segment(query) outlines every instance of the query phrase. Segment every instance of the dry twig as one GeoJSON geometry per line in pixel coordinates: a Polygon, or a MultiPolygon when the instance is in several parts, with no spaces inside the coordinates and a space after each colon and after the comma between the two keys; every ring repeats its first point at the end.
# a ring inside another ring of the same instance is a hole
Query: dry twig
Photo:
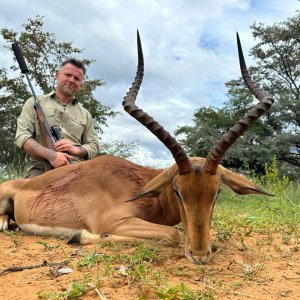
{"type": "Polygon", "coordinates": [[[45,260],[44,260],[42,264],[29,266],[25,266],[11,267],[5,269],[0,272],[0,276],[1,276],[8,273],[12,272],[16,272],[30,269],[39,268],[49,266],[47,267],[61,266],[61,267],[65,266],[68,262],[69,261],[65,261],[56,263],[49,262],[45,260]]]}

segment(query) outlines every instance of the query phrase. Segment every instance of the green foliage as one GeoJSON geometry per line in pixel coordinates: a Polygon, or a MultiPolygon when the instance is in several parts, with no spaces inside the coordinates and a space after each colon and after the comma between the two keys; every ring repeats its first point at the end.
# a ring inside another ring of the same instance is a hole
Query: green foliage
{"type": "Polygon", "coordinates": [[[273,197],[252,195],[242,196],[236,196],[230,191],[226,189],[221,192],[219,196],[220,200],[217,203],[213,220],[213,226],[217,231],[217,240],[222,241],[229,240],[233,234],[239,234],[241,244],[244,245],[244,238],[254,232],[270,233],[274,232],[281,233],[283,241],[288,242],[293,237],[298,239],[300,231],[300,186],[299,182],[290,182],[286,176],[280,177],[278,170],[277,158],[273,156],[272,165],[265,164],[265,175],[259,177],[254,174],[253,180],[255,183],[274,195],[273,197]]]}
{"type": "Polygon", "coordinates": [[[160,299],[173,300],[203,300],[207,300],[216,299],[215,293],[212,289],[208,289],[204,291],[200,291],[196,292],[191,289],[183,283],[178,283],[180,284],[168,285],[167,285],[163,287],[156,288],[155,291],[156,296],[160,299]]]}
{"type": "Polygon", "coordinates": [[[290,181],[288,177],[283,175],[281,178],[278,169],[278,161],[275,155],[270,166],[268,163],[265,163],[265,170],[264,175],[263,175],[259,177],[254,173],[252,175],[253,180],[257,183],[262,185],[267,190],[271,193],[276,195],[277,196],[284,196],[289,187],[290,181]]]}
{"type": "Polygon", "coordinates": [[[56,300],[61,299],[61,295],[56,292],[50,293],[52,292],[46,292],[41,290],[37,292],[37,295],[38,299],[45,300],[56,300]]]}
{"type": "Polygon", "coordinates": [[[142,243],[137,243],[136,246],[135,250],[135,254],[130,258],[130,264],[137,264],[140,262],[152,262],[157,256],[157,250],[142,243]]]}
{"type": "Polygon", "coordinates": [[[130,142],[118,141],[114,141],[111,143],[102,143],[101,146],[101,154],[107,154],[116,156],[128,159],[135,155],[138,148],[138,146],[137,142],[130,142]]]}
{"type": "Polygon", "coordinates": [[[272,26],[254,23],[251,27],[254,37],[259,39],[258,43],[251,49],[251,54],[257,62],[257,66],[253,68],[253,72],[259,81],[266,85],[274,97],[275,101],[273,109],[273,115],[270,120],[277,134],[273,152],[281,160],[300,167],[300,146],[299,142],[300,124],[300,47],[299,43],[300,33],[300,11],[298,10],[294,16],[280,23],[276,23],[272,26]]]}
{"type": "MultiPolygon", "coordinates": [[[[251,26],[253,36],[259,41],[251,50],[251,54],[257,63],[256,67],[250,67],[249,72],[254,81],[272,94],[275,102],[271,109],[248,129],[244,135],[235,142],[226,153],[222,161],[222,165],[239,170],[245,171],[246,166],[263,176],[265,162],[271,164],[273,155],[277,157],[280,171],[293,180],[298,178],[300,163],[300,145],[299,141],[300,131],[300,46],[299,42],[300,34],[300,10],[295,15],[283,22],[269,26],[262,24],[255,24],[251,26]]],[[[242,78],[238,80],[232,80],[226,83],[228,90],[228,99],[221,109],[212,107],[197,109],[194,114],[193,125],[177,128],[176,135],[183,134],[182,143],[188,151],[190,155],[206,157],[209,151],[222,136],[243,116],[253,107],[253,97],[242,83],[242,78]]]]}
{"type": "MultiPolygon", "coordinates": [[[[0,175],[1,173],[0,179],[0,183],[10,179],[19,178],[25,177],[26,171],[26,160],[24,159],[24,155],[21,154],[21,151],[17,151],[16,156],[12,158],[13,162],[2,166],[0,161],[0,175]],[[23,161],[22,162],[21,157],[23,157],[23,161]]],[[[8,152],[8,149],[4,150],[8,152]]]]}
{"type": "MultiPolygon", "coordinates": [[[[5,48],[11,49],[11,44],[17,41],[21,48],[30,72],[30,77],[31,81],[36,88],[36,94],[47,93],[53,90],[55,81],[54,77],[56,72],[64,60],[71,57],[76,57],[82,60],[85,66],[88,67],[95,61],[92,59],[81,58],[83,50],[73,46],[72,42],[59,42],[53,33],[45,32],[43,27],[44,23],[43,17],[37,16],[27,21],[23,26],[23,31],[19,32],[6,28],[1,28],[0,33],[3,39],[6,43],[5,48]]],[[[8,69],[0,69],[0,124],[3,129],[0,133],[0,137],[2,142],[0,146],[0,167],[2,168],[9,163],[17,166],[24,165],[25,154],[21,152],[17,154],[13,143],[16,129],[16,121],[26,100],[32,96],[29,88],[15,61],[8,69]]],[[[107,125],[107,118],[117,115],[108,107],[103,105],[94,95],[95,90],[105,83],[99,79],[90,79],[86,75],[83,87],[76,97],[91,113],[95,122],[96,129],[100,135],[103,131],[103,126],[107,125]]],[[[13,54],[11,50],[11,56],[13,59],[13,54]]]]}
{"type": "Polygon", "coordinates": [[[44,247],[44,251],[50,251],[54,249],[56,249],[60,247],[59,245],[55,245],[53,246],[46,242],[42,242],[40,241],[35,243],[42,245],[44,247]]]}
{"type": "Polygon", "coordinates": [[[84,273],[83,276],[83,280],[81,281],[77,281],[73,282],[67,291],[62,293],[52,292],[54,293],[48,292],[46,292],[41,290],[37,292],[38,299],[49,300],[63,299],[67,300],[78,299],[90,290],[97,289],[98,285],[93,283],[93,279],[90,273],[84,273]]]}
{"type": "Polygon", "coordinates": [[[77,262],[77,268],[80,270],[85,268],[89,268],[97,264],[98,262],[103,260],[103,255],[99,254],[94,251],[92,251],[83,256],[79,262],[77,262]]]}
{"type": "Polygon", "coordinates": [[[65,299],[77,299],[83,295],[87,289],[87,285],[88,286],[86,282],[73,282],[70,287],[68,291],[65,294],[65,299]]]}

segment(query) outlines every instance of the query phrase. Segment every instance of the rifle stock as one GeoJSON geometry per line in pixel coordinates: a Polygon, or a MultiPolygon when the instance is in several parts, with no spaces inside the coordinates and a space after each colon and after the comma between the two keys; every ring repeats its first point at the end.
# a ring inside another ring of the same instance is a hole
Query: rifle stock
{"type": "Polygon", "coordinates": [[[34,108],[36,112],[42,138],[45,144],[44,146],[50,149],[55,151],[54,145],[55,141],[54,137],[52,136],[51,129],[47,121],[40,105],[41,104],[35,103],[34,108]]]}

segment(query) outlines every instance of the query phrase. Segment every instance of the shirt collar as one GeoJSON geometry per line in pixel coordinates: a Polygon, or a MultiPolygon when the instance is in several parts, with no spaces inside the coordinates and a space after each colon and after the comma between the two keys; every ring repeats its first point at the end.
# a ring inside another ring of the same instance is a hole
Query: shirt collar
{"type": "MultiPolygon", "coordinates": [[[[56,95],[54,90],[52,91],[48,94],[52,99],[55,99],[56,95]]],[[[79,101],[75,98],[70,102],[74,105],[76,105],[78,102],[79,101]]]]}

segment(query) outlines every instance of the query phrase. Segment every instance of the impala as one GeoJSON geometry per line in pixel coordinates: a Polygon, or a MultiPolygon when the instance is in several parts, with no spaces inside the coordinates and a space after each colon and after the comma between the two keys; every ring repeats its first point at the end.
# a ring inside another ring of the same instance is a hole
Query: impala
{"type": "Polygon", "coordinates": [[[197,264],[210,262],[212,255],[210,236],[210,225],[215,202],[222,182],[238,194],[268,194],[244,177],[225,168],[219,164],[227,149],[266,111],[271,107],[273,101],[269,94],[257,87],[249,77],[238,36],[238,48],[242,77],[251,92],[260,102],[235,124],[216,144],[205,158],[195,157],[188,157],[182,146],[157,122],[135,104],[138,92],[141,85],[144,71],[144,62],[140,38],[138,33],[138,65],[135,79],[123,101],[124,109],[152,132],[171,152],[176,162],[164,171],[138,165],[121,158],[110,156],[100,156],[92,160],[55,169],[31,179],[16,179],[7,181],[0,186],[0,230],[8,229],[10,220],[14,220],[23,231],[40,235],[49,235],[68,238],[70,243],[88,244],[109,241],[116,242],[154,239],[161,240],[173,245],[178,245],[181,241],[185,241],[185,254],[190,261],[197,264]],[[184,238],[173,225],[182,222],[185,232],[184,238]]]}

